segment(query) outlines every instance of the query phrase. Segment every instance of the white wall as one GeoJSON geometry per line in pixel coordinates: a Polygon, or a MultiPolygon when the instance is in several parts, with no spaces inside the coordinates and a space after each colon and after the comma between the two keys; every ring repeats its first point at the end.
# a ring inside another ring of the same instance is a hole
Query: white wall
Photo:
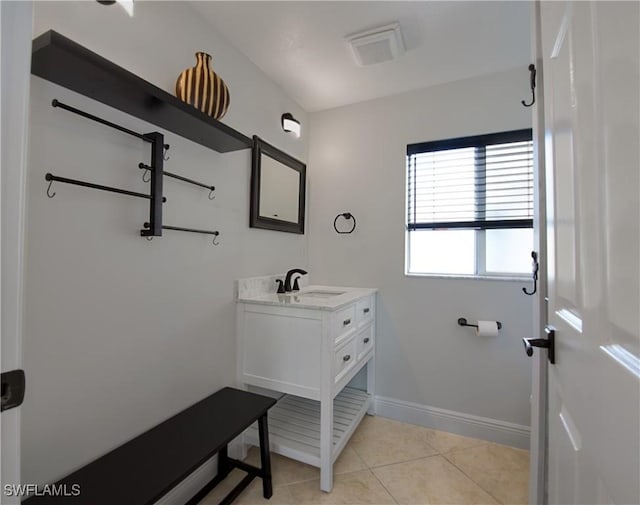
{"type": "Polygon", "coordinates": [[[408,277],[404,275],[405,165],[406,145],[412,143],[531,127],[530,111],[519,103],[527,95],[528,74],[526,67],[312,114],[309,152],[310,206],[309,264],[314,284],[379,287],[376,384],[378,396],[524,426],[529,426],[530,366],[520,339],[532,333],[532,301],[519,290],[524,282],[408,277]],[[499,320],[505,325],[497,338],[476,338],[470,329],[459,327],[456,322],[459,318],[499,320]],[[357,219],[357,229],[352,235],[337,235],[331,226],[337,213],[351,211],[357,219]]]}
{"type": "MultiPolygon", "coordinates": [[[[2,280],[0,296],[0,357],[2,373],[23,368],[22,351],[22,333],[24,265],[24,236],[26,164],[28,129],[31,37],[32,19],[32,5],[27,2],[0,2],[1,90],[0,107],[1,111],[0,144],[1,157],[0,184],[0,276],[2,280]]],[[[19,503],[19,497],[4,494],[5,486],[20,483],[20,441],[21,407],[3,411],[0,421],[1,442],[0,475],[3,492],[1,500],[4,505],[14,505],[19,503]]]]}
{"type": "MultiPolygon", "coordinates": [[[[147,242],[138,232],[148,215],[148,203],[142,200],[54,182],[55,199],[46,198],[45,172],[145,192],[137,162],[149,160],[149,145],[49,105],[54,98],[143,133],[158,128],[36,77],[32,77],[30,149],[28,184],[24,348],[27,390],[22,419],[23,482],[48,483],[84,464],[220,388],[235,383],[235,313],[233,281],[237,278],[281,272],[293,266],[307,267],[307,236],[249,229],[250,150],[222,155],[169,133],[165,137],[171,147],[166,169],[217,186],[215,201],[207,200],[208,191],[165,178],[165,224],[220,230],[220,247],[214,247],[209,236],[166,231],[163,237],[147,242]]],[[[297,140],[285,135],[280,128],[280,114],[289,111],[306,123],[306,114],[260,71],[201,20],[187,5],[177,2],[135,2],[135,16],[131,18],[117,5],[106,7],[94,2],[40,2],[35,7],[35,36],[51,28],[172,93],[177,74],[195,63],[194,53],[201,49],[213,55],[213,66],[230,87],[231,105],[224,122],[248,136],[255,134],[304,161],[306,157],[306,137],[297,140]]]]}

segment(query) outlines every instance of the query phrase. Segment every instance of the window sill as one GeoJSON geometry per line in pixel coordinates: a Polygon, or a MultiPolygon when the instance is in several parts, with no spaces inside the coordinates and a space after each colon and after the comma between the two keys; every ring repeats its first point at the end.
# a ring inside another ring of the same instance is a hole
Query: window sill
{"type": "Polygon", "coordinates": [[[501,281],[518,282],[526,282],[531,281],[531,276],[518,276],[474,275],[437,274],[429,274],[405,273],[406,277],[426,278],[443,279],[476,280],[501,281]]]}

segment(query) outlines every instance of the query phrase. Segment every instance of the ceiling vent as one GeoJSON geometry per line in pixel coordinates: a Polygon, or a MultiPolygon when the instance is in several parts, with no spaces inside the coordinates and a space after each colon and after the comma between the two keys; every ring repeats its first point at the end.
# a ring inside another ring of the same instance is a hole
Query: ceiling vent
{"type": "Polygon", "coordinates": [[[399,23],[393,23],[351,35],[346,38],[349,43],[355,59],[359,66],[365,66],[392,60],[402,55],[405,51],[399,23]]]}

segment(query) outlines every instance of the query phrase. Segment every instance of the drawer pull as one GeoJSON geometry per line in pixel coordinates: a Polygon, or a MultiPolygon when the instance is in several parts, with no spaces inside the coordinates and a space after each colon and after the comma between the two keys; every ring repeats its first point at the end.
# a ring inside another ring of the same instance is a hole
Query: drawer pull
{"type": "Polygon", "coordinates": [[[351,319],[347,319],[343,321],[343,325],[346,326],[350,324],[351,323],[351,319]]]}
{"type": "Polygon", "coordinates": [[[364,308],[363,311],[365,314],[369,313],[370,309],[368,308],[364,308]]]}
{"type": "Polygon", "coordinates": [[[343,361],[346,362],[350,360],[351,358],[351,356],[350,355],[347,355],[343,356],[343,361]]]}
{"type": "Polygon", "coordinates": [[[366,344],[371,340],[369,339],[371,338],[367,337],[363,340],[364,344],[366,344]]]}

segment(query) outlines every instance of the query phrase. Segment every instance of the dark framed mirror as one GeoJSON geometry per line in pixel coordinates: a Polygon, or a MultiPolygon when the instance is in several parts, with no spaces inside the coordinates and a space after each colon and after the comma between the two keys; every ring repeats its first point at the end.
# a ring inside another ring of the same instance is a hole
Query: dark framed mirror
{"type": "Polygon", "coordinates": [[[293,233],[304,234],[306,171],[306,165],[282,151],[267,143],[255,135],[253,141],[251,189],[250,204],[250,227],[274,230],[293,233]]]}

